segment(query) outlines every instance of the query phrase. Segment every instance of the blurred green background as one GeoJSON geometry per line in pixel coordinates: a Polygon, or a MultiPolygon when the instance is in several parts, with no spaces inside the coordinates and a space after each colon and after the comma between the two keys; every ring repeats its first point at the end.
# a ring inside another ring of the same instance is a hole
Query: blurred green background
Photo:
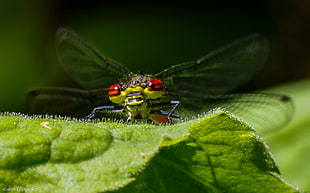
{"type": "Polygon", "coordinates": [[[0,0],[1,23],[0,38],[0,90],[0,111],[25,111],[24,99],[27,91],[32,87],[46,85],[73,85],[70,78],[65,74],[56,58],[54,43],[54,34],[57,28],[64,25],[73,28],[84,38],[92,43],[105,55],[124,64],[135,72],[157,72],[171,65],[199,58],[215,48],[243,36],[256,32],[264,32],[272,43],[270,59],[258,82],[261,89],[282,83],[306,78],[310,76],[310,32],[310,4],[308,0],[288,1],[275,0],[271,1],[234,1],[172,2],[150,1],[146,2],[106,1],[70,1],[54,0],[46,1],[32,0],[28,1],[16,0],[0,0]]]}
{"type": "Polygon", "coordinates": [[[236,1],[221,0],[215,1],[166,2],[156,1],[141,2],[137,1],[117,1],[47,0],[43,1],[37,0],[0,0],[0,20],[1,24],[0,39],[0,111],[25,112],[25,97],[28,90],[38,86],[76,86],[63,70],[57,59],[54,46],[54,33],[59,26],[68,26],[77,31],[80,35],[98,48],[104,55],[122,63],[130,68],[133,72],[148,73],[155,73],[174,64],[196,59],[204,55],[213,49],[240,37],[256,32],[264,32],[271,42],[271,49],[270,58],[264,70],[256,82],[256,89],[262,89],[277,85],[310,78],[310,0],[304,0],[236,1]]]}

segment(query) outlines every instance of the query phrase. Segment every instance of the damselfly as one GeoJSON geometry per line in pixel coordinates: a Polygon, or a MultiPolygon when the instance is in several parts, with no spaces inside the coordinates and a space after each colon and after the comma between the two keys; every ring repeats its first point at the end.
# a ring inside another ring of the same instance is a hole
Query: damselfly
{"type": "Polygon", "coordinates": [[[99,115],[108,116],[107,113],[123,115],[127,121],[138,120],[149,120],[162,123],[186,119],[215,108],[222,108],[232,113],[258,127],[273,128],[280,126],[288,120],[292,112],[292,103],[289,97],[283,95],[271,94],[227,94],[253,78],[262,68],[267,59],[268,53],[268,42],[262,34],[256,34],[240,39],[210,53],[195,61],[174,65],[154,75],[140,75],[133,73],[125,66],[104,56],[76,33],[61,27],[56,34],[56,48],[58,56],[64,68],[73,79],[85,89],[69,88],[43,88],[30,91],[28,97],[29,113],[52,114],[93,118],[99,115]]]}

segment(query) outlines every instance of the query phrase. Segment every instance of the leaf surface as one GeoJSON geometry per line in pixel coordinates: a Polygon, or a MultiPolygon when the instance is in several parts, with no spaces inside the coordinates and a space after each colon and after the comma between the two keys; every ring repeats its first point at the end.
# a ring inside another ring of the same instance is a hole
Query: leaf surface
{"type": "Polygon", "coordinates": [[[2,191],[23,190],[34,190],[38,192],[103,192],[107,191],[124,192],[240,192],[297,192],[299,191],[283,181],[278,175],[279,171],[267,147],[257,135],[253,134],[254,130],[244,122],[224,111],[218,109],[204,116],[182,123],[171,125],[128,124],[105,122],[89,123],[78,120],[66,120],[38,117],[29,117],[17,114],[3,114],[0,118],[0,153],[0,183],[2,191]]]}

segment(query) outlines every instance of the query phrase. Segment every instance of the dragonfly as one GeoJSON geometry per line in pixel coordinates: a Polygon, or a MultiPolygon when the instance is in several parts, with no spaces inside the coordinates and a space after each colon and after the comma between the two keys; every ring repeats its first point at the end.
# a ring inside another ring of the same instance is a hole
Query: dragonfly
{"type": "Polygon", "coordinates": [[[215,50],[196,60],[174,65],[153,75],[149,74],[142,75],[131,72],[126,66],[103,55],[89,43],[73,30],[61,27],[56,31],[56,49],[58,57],[64,69],[82,88],[75,88],[53,87],[32,89],[27,95],[29,114],[53,114],[76,117],[96,118],[101,117],[116,117],[116,119],[124,119],[128,122],[139,120],[150,121],[154,123],[174,123],[190,119],[194,116],[219,108],[229,112],[257,127],[268,129],[280,127],[290,119],[293,107],[292,100],[287,95],[259,93],[231,93],[251,80],[261,71],[268,57],[269,47],[268,42],[264,35],[258,33],[241,38],[215,50]]]}

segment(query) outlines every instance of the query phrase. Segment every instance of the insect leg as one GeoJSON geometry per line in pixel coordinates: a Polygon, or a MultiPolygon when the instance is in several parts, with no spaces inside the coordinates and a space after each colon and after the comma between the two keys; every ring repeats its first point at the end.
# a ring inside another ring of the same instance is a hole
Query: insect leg
{"type": "MultiPolygon", "coordinates": [[[[167,101],[169,102],[156,103],[152,104],[151,108],[154,108],[168,106],[173,106],[171,110],[168,112],[166,113],[168,114],[164,114],[162,115],[167,115],[167,116],[170,121],[170,117],[178,118],[183,121],[184,121],[183,117],[179,116],[181,115],[174,114],[172,113],[176,110],[180,103],[180,101],[167,101]]],[[[159,111],[163,113],[166,111],[159,111]]]]}
{"type": "Polygon", "coordinates": [[[173,114],[173,113],[179,105],[180,103],[180,101],[170,101],[171,104],[174,105],[170,112],[169,111],[168,118],[173,114]]]}
{"type": "Polygon", "coordinates": [[[123,110],[123,106],[101,106],[99,107],[95,107],[92,111],[86,118],[93,118],[97,112],[98,113],[100,111],[104,110],[112,112],[122,112],[123,110]]]}
{"type": "MultiPolygon", "coordinates": [[[[177,114],[172,113],[170,116],[171,117],[176,118],[182,121],[184,121],[184,118],[181,116],[177,114]]],[[[167,115],[167,117],[170,112],[164,111],[162,111],[160,110],[158,113],[158,114],[163,115],[167,115]]]]}

